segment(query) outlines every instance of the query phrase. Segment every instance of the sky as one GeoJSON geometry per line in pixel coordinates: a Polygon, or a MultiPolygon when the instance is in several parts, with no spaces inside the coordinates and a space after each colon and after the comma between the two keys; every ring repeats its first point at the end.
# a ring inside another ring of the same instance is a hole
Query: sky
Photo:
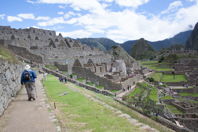
{"type": "Polygon", "coordinates": [[[141,38],[145,38],[146,40],[153,41],[161,40],[172,37],[178,33],[192,29],[198,21],[198,0],[1,0],[0,17],[0,26],[10,26],[13,28],[27,28],[31,27],[54,30],[58,33],[60,33],[65,37],[79,38],[98,37],[105,37],[121,43],[128,40],[135,40],[141,38]]]}

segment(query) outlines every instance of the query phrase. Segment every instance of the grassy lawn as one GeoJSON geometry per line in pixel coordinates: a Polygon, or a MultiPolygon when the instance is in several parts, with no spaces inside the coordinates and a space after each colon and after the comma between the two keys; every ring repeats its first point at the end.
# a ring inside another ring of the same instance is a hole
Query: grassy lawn
{"type": "Polygon", "coordinates": [[[141,114],[140,114],[137,112],[125,106],[120,104],[120,103],[113,101],[112,98],[108,97],[109,96],[104,96],[100,94],[95,95],[98,97],[96,98],[98,98],[109,105],[122,111],[126,113],[132,117],[143,123],[147,124],[154,128],[155,128],[161,132],[173,132],[173,130],[171,130],[168,128],[162,125],[157,122],[156,122],[149,118],[144,116],[141,114]]]}
{"type": "Polygon", "coordinates": [[[158,61],[144,61],[140,62],[142,65],[150,69],[157,71],[172,71],[173,69],[166,63],[158,63],[158,61]]]}
{"type": "Polygon", "coordinates": [[[179,93],[180,96],[185,96],[198,97],[198,93],[179,93]]]}
{"type": "Polygon", "coordinates": [[[84,78],[78,78],[77,81],[82,82],[86,81],[85,80],[84,78]]]}
{"type": "Polygon", "coordinates": [[[135,90],[131,92],[128,96],[131,97],[133,97],[142,93],[143,91],[143,89],[137,87],[136,89],[135,87],[135,90]]]}
{"type": "Polygon", "coordinates": [[[162,82],[182,82],[182,81],[186,82],[187,81],[185,75],[175,75],[175,78],[174,76],[170,74],[166,74],[162,75],[162,73],[155,73],[151,75],[152,78],[153,76],[154,80],[162,82]]]}
{"type": "Polygon", "coordinates": [[[130,94],[125,97],[128,101],[129,100],[133,98],[134,97],[142,96],[144,93],[148,93],[149,94],[145,97],[148,98],[156,102],[158,101],[158,93],[157,88],[156,88],[152,86],[147,83],[138,83],[135,89],[136,90],[133,90],[130,94]]]}
{"type": "Polygon", "coordinates": [[[86,82],[86,84],[91,86],[95,86],[96,85],[92,82],[86,82]]]}
{"type": "Polygon", "coordinates": [[[108,90],[111,92],[115,93],[119,91],[120,90],[108,90]]]}
{"type": "Polygon", "coordinates": [[[96,88],[100,89],[104,89],[104,86],[97,85],[96,88]]]}
{"type": "Polygon", "coordinates": [[[138,128],[138,127],[133,125],[127,120],[123,118],[118,116],[110,110],[98,103],[91,100],[80,92],[75,91],[63,84],[59,82],[56,78],[52,76],[48,76],[47,80],[43,82],[50,102],[54,102],[57,104],[57,108],[60,110],[59,114],[59,118],[63,124],[62,125],[67,128],[67,130],[78,132],[81,131],[86,132],[90,131],[99,132],[114,132],[116,129],[116,132],[120,132],[127,131],[125,132],[136,131],[138,132],[143,131],[138,128]],[[68,94],[64,96],[59,96],[60,94],[65,92],[69,93],[68,94]]]}
{"type": "Polygon", "coordinates": [[[166,105],[167,107],[172,113],[177,114],[182,114],[184,113],[175,107],[176,106],[170,105],[166,105]]]}
{"type": "Polygon", "coordinates": [[[174,99],[172,96],[168,95],[169,96],[165,96],[160,99],[166,100],[173,99],[174,99]]]}
{"type": "Polygon", "coordinates": [[[45,67],[50,69],[53,70],[57,70],[58,68],[56,66],[52,65],[45,65],[45,67]]]}
{"type": "Polygon", "coordinates": [[[154,88],[154,86],[150,92],[149,97],[149,98],[154,101],[157,102],[158,100],[158,92],[157,88],[154,88]]]}
{"type": "Polygon", "coordinates": [[[147,65],[156,64],[159,62],[157,61],[141,61],[139,62],[143,65],[147,65]]]}
{"type": "Polygon", "coordinates": [[[13,63],[18,63],[18,61],[14,54],[12,52],[5,48],[1,46],[0,47],[0,59],[3,59],[13,63]]]}

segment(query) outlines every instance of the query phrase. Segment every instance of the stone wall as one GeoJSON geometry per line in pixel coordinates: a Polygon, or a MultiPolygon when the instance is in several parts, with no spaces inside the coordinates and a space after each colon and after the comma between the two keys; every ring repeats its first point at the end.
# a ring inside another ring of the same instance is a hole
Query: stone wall
{"type": "Polygon", "coordinates": [[[64,77],[68,79],[67,80],[70,82],[82,87],[94,92],[102,94],[108,96],[114,96],[116,95],[106,90],[102,90],[95,88],[97,87],[90,86],[84,83],[78,81],[74,79],[68,78],[67,77],[67,76],[64,75],[58,72],[51,70],[47,68],[43,68],[44,71],[57,77],[61,77],[64,78],[64,77]]]}
{"type": "Polygon", "coordinates": [[[33,62],[42,63],[43,61],[42,62],[42,57],[35,54],[32,54],[28,49],[21,47],[10,45],[8,45],[8,49],[9,49],[15,53],[16,54],[33,62]]]}
{"type": "Polygon", "coordinates": [[[13,97],[15,97],[17,93],[20,89],[21,88],[20,81],[20,77],[22,70],[23,70],[22,65],[18,64],[11,64],[8,62],[0,59],[0,115],[2,115],[4,111],[8,106],[8,105],[11,101],[13,97]]]}
{"type": "Polygon", "coordinates": [[[180,92],[184,92],[185,94],[185,92],[190,93],[198,93],[198,87],[194,88],[190,88],[182,89],[173,89],[174,91],[180,93],[180,92]]]}
{"type": "Polygon", "coordinates": [[[95,74],[89,70],[84,68],[78,67],[73,67],[72,69],[73,73],[77,75],[80,78],[86,78],[84,79],[89,80],[94,83],[98,85],[104,86],[104,89],[111,90],[118,90],[122,89],[122,87],[121,83],[117,83],[110,81],[112,80],[106,79],[108,78],[101,77],[95,74]]]}

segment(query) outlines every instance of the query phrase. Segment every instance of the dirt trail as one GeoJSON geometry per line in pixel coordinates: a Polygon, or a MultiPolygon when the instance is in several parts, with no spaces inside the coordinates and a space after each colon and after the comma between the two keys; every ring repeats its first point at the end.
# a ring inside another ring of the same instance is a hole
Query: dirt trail
{"type": "Polygon", "coordinates": [[[0,119],[0,132],[56,132],[60,131],[60,126],[59,128],[56,124],[57,121],[55,116],[53,113],[49,112],[48,108],[50,107],[49,105],[45,103],[46,98],[43,87],[41,83],[41,79],[42,79],[41,75],[39,75],[36,82],[37,97],[36,101],[27,101],[27,96],[25,88],[22,89],[18,95],[13,101],[0,119]]]}

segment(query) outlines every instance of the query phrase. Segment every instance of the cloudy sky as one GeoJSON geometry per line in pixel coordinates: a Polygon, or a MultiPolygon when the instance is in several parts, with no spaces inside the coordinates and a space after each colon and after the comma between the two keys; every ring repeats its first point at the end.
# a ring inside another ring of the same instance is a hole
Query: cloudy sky
{"type": "Polygon", "coordinates": [[[123,42],[129,40],[133,40],[141,38],[144,38],[151,41],[155,41],[160,40],[171,37],[176,34],[180,32],[192,29],[194,25],[198,22],[198,0],[1,0],[0,17],[0,25],[9,25],[15,28],[21,28],[34,27],[38,28],[54,30],[61,33],[66,37],[78,38],[87,37],[106,37],[112,39],[117,42],[123,42]]]}

